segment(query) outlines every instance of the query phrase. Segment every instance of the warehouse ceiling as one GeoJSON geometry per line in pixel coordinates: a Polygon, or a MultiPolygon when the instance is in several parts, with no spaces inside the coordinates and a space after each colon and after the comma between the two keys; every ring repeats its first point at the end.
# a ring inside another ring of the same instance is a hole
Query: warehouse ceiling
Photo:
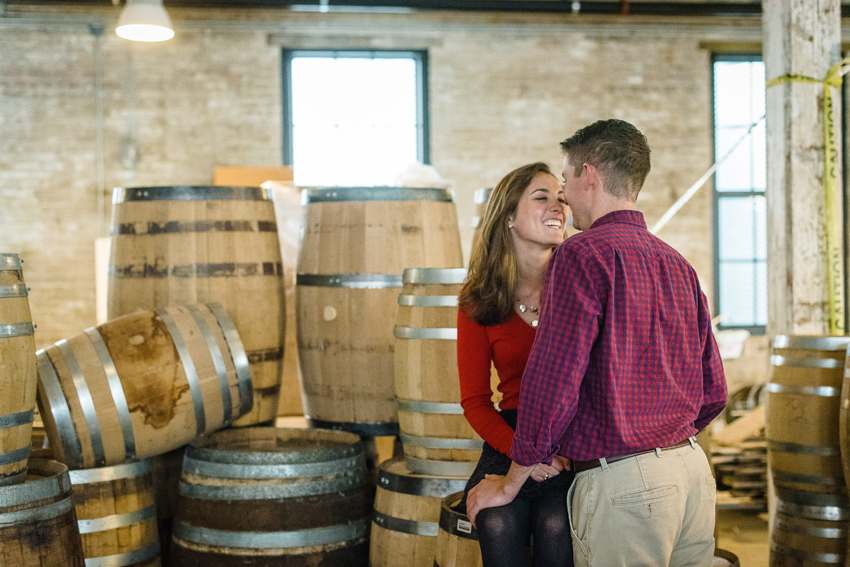
{"type": "MultiPolygon", "coordinates": [[[[707,16],[727,17],[734,16],[757,17],[761,15],[761,0],[719,1],[675,0],[664,1],[644,0],[595,0],[585,1],[561,0],[289,0],[164,0],[165,7],[250,9],[257,8],[294,10],[345,11],[354,9],[389,10],[409,9],[428,10],[448,10],[490,12],[569,13],[608,15],[707,16]]],[[[29,0],[6,0],[7,5],[23,4],[97,6],[101,7],[123,4],[123,0],[43,0],[36,2],[29,0]]],[[[850,0],[842,0],[842,16],[850,16],[850,0]]]]}

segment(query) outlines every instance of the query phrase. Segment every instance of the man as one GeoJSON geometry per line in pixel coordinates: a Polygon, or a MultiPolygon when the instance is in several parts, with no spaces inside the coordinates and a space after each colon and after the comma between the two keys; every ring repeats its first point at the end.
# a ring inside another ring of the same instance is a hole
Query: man
{"type": "Polygon", "coordinates": [[[706,456],[692,437],[722,411],[726,401],[726,385],[719,353],[711,329],[710,314],[695,271],[682,256],[648,231],[642,214],[636,210],[636,199],[650,168],[650,151],[645,136],[631,124],[620,120],[604,120],[585,127],[561,143],[564,159],[564,191],[576,228],[583,231],[559,245],[550,263],[536,338],[523,376],[511,468],[506,477],[491,476],[470,492],[467,509],[473,524],[480,509],[509,503],[537,464],[570,459],[577,476],[567,499],[576,566],[708,566],[713,559],[716,489],[706,456]]]}

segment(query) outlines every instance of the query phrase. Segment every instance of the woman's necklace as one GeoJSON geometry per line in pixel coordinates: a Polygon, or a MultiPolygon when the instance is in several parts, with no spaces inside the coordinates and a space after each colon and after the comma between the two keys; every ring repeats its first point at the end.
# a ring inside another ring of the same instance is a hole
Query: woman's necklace
{"type": "MultiPolygon", "coordinates": [[[[520,298],[517,298],[517,302],[519,303],[519,309],[521,313],[525,313],[529,311],[534,315],[538,315],[539,308],[536,306],[527,306],[522,302],[520,298]]],[[[528,323],[532,326],[536,328],[538,324],[538,319],[536,318],[528,323]]]]}

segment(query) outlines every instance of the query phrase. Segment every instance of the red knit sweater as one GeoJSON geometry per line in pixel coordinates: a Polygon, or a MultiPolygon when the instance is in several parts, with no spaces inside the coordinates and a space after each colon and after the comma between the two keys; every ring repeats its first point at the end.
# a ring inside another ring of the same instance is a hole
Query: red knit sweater
{"type": "Polygon", "coordinates": [[[504,324],[485,327],[473,322],[459,310],[457,328],[457,354],[462,405],[465,416],[472,427],[484,440],[501,453],[509,456],[515,432],[499,415],[493,404],[490,377],[491,359],[500,379],[497,388],[503,397],[499,404],[500,409],[517,409],[521,379],[537,331],[516,314],[504,324]]]}

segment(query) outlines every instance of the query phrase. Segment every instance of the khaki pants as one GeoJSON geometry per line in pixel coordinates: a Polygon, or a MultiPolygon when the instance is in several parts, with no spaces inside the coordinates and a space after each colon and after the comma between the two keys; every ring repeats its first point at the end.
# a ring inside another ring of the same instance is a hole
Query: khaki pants
{"type": "Polygon", "coordinates": [[[569,491],[567,501],[576,567],[597,567],[638,566],[705,567],[711,565],[715,546],[714,531],[716,499],[716,484],[703,450],[696,444],[644,454],[579,473],[569,491]]]}

